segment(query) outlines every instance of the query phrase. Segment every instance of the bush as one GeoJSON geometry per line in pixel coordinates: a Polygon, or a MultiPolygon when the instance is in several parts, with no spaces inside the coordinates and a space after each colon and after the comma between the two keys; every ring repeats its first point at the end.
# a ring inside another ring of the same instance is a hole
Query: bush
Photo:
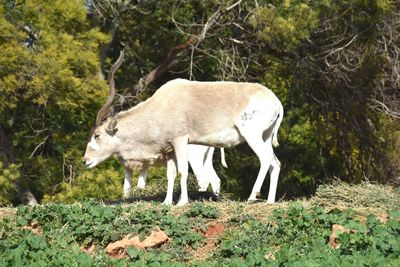
{"type": "Polygon", "coordinates": [[[4,167],[1,161],[0,162],[0,206],[10,204],[15,195],[17,190],[16,187],[16,181],[19,177],[19,168],[20,166],[16,164],[12,164],[7,168],[4,167]]]}

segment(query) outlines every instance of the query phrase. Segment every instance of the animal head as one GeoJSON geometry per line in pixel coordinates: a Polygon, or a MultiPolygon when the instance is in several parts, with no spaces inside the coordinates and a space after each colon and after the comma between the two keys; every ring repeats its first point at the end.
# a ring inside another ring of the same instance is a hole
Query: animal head
{"type": "Polygon", "coordinates": [[[120,139],[114,134],[119,130],[116,128],[117,122],[115,118],[109,118],[101,125],[95,127],[92,134],[89,142],[88,142],[84,156],[84,164],[86,168],[90,168],[94,167],[99,163],[105,160],[115,153],[116,149],[120,144],[120,139]]]}
{"type": "Polygon", "coordinates": [[[116,117],[110,117],[111,110],[110,109],[116,94],[115,89],[114,75],[116,71],[122,63],[124,54],[121,50],[120,56],[111,68],[108,79],[110,87],[110,91],[109,96],[106,102],[99,111],[96,118],[96,124],[92,130],[92,134],[84,155],[84,163],[85,167],[90,168],[95,167],[99,163],[111,156],[116,150],[116,148],[119,144],[119,140],[116,134],[118,132],[117,121],[116,117]]]}

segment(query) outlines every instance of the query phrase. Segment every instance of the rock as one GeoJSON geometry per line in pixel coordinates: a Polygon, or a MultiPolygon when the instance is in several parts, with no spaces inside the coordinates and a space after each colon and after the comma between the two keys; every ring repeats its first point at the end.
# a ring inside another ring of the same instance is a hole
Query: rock
{"type": "Polygon", "coordinates": [[[138,235],[133,237],[129,234],[125,236],[122,240],[110,243],[106,248],[107,253],[114,258],[121,258],[126,256],[126,252],[128,248],[133,246],[137,249],[145,249],[151,247],[155,247],[160,245],[168,241],[169,237],[162,231],[157,227],[156,227],[145,240],[141,241],[140,240],[138,235]]]}

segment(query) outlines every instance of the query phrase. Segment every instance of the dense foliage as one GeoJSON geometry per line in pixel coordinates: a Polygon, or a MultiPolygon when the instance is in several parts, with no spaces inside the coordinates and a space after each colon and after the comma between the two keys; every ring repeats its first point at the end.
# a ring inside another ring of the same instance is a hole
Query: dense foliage
{"type": "Polygon", "coordinates": [[[170,207],[161,207],[153,203],[139,203],[125,207],[117,206],[105,206],[92,201],[74,205],[52,204],[32,208],[20,207],[12,220],[6,218],[0,222],[0,266],[7,266],[158,266],[184,266],[188,264],[195,266],[347,266],[398,266],[400,257],[400,215],[398,211],[388,211],[388,218],[383,221],[372,214],[362,216],[354,210],[326,209],[316,206],[308,210],[299,204],[293,204],[285,208],[275,208],[272,213],[258,212],[258,217],[238,213],[230,217],[222,217],[224,202],[217,208],[205,203],[197,203],[179,214],[174,213],[170,207]],[[104,251],[107,244],[129,233],[135,235],[146,236],[153,227],[158,227],[172,239],[159,247],[140,250],[130,247],[126,257],[119,259],[112,258],[104,251]],[[214,222],[224,223],[224,231],[209,239],[204,235],[214,222]],[[347,229],[336,233],[335,246],[332,245],[332,230],[333,225],[340,225],[347,229]],[[32,229],[25,226],[40,226],[40,231],[35,233],[32,229]],[[82,248],[95,245],[94,251],[88,252],[82,248]]]}
{"type": "Polygon", "coordinates": [[[100,32],[99,28],[93,27],[87,19],[86,7],[74,1],[40,1],[39,5],[37,1],[7,1],[0,5],[1,32],[0,45],[1,49],[0,90],[1,130],[6,134],[2,137],[9,140],[11,148],[15,158],[8,156],[8,162],[3,165],[19,162],[19,169],[26,183],[31,183],[38,196],[51,192],[52,188],[69,177],[75,178],[80,166],[83,145],[87,138],[87,129],[90,129],[94,115],[92,111],[97,109],[106,95],[106,83],[98,78],[99,61],[98,56],[99,46],[108,40],[108,36],[100,32]],[[37,40],[29,39],[30,35],[23,29],[26,24],[37,35],[37,40]]]}
{"type": "MultiPolygon", "coordinates": [[[[281,178],[278,186],[279,196],[298,196],[312,193],[319,182],[329,180],[335,176],[348,181],[373,180],[384,182],[398,182],[399,172],[400,130],[398,121],[400,104],[398,64],[400,42],[399,29],[400,7],[396,1],[383,0],[319,1],[277,1],[273,0],[251,1],[186,1],[143,1],[85,0],[71,1],[5,0],[0,2],[0,162],[0,204],[17,203],[15,192],[29,187],[39,200],[50,201],[58,200],[67,201],[85,197],[118,199],[122,193],[123,170],[116,161],[110,160],[93,170],[85,171],[81,166],[81,158],[97,111],[107,95],[107,86],[104,80],[111,63],[118,54],[121,41],[125,44],[126,59],[116,77],[118,91],[122,96],[115,109],[128,107],[149,96],[164,82],[177,77],[199,80],[227,80],[260,82],[273,90],[283,102],[285,109],[285,118],[279,133],[280,147],[275,151],[282,164],[281,178]],[[171,49],[184,44],[183,48],[176,53],[156,80],[144,90],[138,90],[138,80],[165,61],[171,49]]],[[[258,170],[258,161],[246,144],[227,151],[229,170],[224,170],[215,164],[222,180],[223,191],[233,193],[237,197],[248,197],[258,170]]],[[[161,175],[162,171],[152,171],[150,178],[161,175]]],[[[268,189],[267,181],[263,190],[268,189]]]]}

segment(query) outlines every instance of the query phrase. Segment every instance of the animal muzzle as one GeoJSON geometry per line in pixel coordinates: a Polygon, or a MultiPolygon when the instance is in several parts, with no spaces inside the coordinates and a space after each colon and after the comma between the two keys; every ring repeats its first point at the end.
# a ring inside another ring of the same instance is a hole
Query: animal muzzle
{"type": "Polygon", "coordinates": [[[83,163],[85,168],[87,168],[87,169],[95,167],[97,164],[97,160],[94,160],[84,159],[83,163]]]}

